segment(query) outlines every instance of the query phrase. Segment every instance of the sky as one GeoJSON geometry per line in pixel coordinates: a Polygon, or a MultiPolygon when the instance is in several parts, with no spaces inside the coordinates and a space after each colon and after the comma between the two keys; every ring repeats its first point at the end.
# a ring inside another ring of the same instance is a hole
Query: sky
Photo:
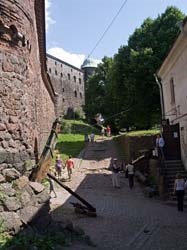
{"type": "Polygon", "coordinates": [[[47,51],[50,54],[79,68],[83,62],[88,56],[111,22],[123,4],[124,6],[110,28],[105,35],[90,57],[98,60],[98,62],[105,56],[111,57],[118,52],[118,49],[123,45],[127,45],[129,36],[134,32],[136,28],[139,28],[145,19],[149,17],[153,19],[157,18],[159,14],[163,14],[168,6],[175,6],[181,10],[187,16],[187,0],[46,0],[46,29],[47,51]]]}

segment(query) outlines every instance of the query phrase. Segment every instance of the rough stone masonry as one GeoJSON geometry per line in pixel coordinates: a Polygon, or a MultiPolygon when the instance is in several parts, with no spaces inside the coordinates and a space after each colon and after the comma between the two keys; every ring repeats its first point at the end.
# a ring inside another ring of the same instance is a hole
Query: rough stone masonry
{"type": "MultiPolygon", "coordinates": [[[[39,206],[48,199],[43,189],[39,191],[29,182],[28,178],[23,176],[26,170],[31,167],[40,154],[45,144],[55,117],[55,110],[54,106],[56,99],[55,93],[46,73],[46,69],[45,60],[46,56],[45,51],[45,31],[44,0],[21,0],[17,1],[11,0],[1,0],[0,5],[0,102],[0,215],[4,220],[8,222],[10,217],[14,221],[16,226],[15,231],[19,229],[22,224],[26,222],[23,214],[27,211],[31,211],[30,218],[35,214],[39,206]],[[28,210],[28,206],[33,209],[28,210]],[[42,197],[37,196],[41,193],[42,197]]],[[[6,227],[12,230],[11,226],[6,225],[6,227]]]]}

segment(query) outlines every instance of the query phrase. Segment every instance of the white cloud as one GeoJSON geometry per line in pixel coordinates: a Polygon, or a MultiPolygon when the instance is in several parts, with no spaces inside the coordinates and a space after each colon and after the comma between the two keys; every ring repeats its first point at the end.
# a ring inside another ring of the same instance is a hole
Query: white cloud
{"type": "Polygon", "coordinates": [[[50,9],[51,4],[51,0],[45,0],[45,9],[46,23],[46,30],[47,32],[50,25],[55,23],[55,21],[51,18],[49,9],[50,9]]]}
{"type": "Polygon", "coordinates": [[[48,53],[53,56],[63,61],[75,66],[75,67],[80,68],[83,63],[83,62],[85,59],[85,55],[81,54],[74,54],[66,51],[62,48],[56,47],[52,47],[54,48],[49,48],[47,52],[48,53]]]}

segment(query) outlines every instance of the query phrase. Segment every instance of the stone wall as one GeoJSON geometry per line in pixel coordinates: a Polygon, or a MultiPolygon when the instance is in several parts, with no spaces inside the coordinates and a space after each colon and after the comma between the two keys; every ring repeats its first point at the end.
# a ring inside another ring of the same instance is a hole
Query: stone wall
{"type": "Polygon", "coordinates": [[[122,152],[124,155],[124,159],[128,161],[134,159],[135,159],[142,155],[143,150],[147,150],[151,149],[155,147],[155,141],[156,137],[154,136],[129,136],[123,135],[118,137],[117,136],[117,141],[119,142],[122,152]]]}
{"type": "Polygon", "coordinates": [[[6,165],[7,168],[11,166],[15,168],[22,173],[24,170],[24,163],[34,157],[34,152],[40,154],[45,144],[53,122],[55,118],[54,105],[53,101],[44,83],[41,72],[41,63],[36,23],[35,8],[36,1],[24,0],[20,0],[19,3],[12,0],[2,0],[0,6],[1,15],[0,20],[0,30],[2,31],[0,37],[0,81],[1,85],[0,92],[0,164],[6,165]]]}
{"type": "Polygon", "coordinates": [[[57,110],[58,115],[67,115],[72,116],[74,111],[78,111],[82,112],[85,101],[84,79],[84,75],[83,71],[75,67],[56,58],[50,55],[47,55],[47,63],[48,73],[49,75],[54,88],[58,95],[57,110]]]}

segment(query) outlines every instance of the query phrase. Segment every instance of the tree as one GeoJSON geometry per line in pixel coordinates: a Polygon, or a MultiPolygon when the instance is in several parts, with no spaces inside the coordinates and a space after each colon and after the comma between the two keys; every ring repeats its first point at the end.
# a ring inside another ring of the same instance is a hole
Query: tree
{"type": "Polygon", "coordinates": [[[90,115],[101,113],[107,117],[109,123],[119,129],[123,127],[130,128],[128,127],[134,126],[140,129],[146,129],[159,122],[160,118],[160,106],[159,91],[154,79],[153,74],[157,71],[170,49],[179,33],[179,29],[175,24],[185,16],[175,7],[168,7],[165,12],[154,20],[147,18],[143,23],[140,28],[136,29],[134,33],[129,37],[128,45],[120,47],[113,59],[105,57],[96,72],[96,75],[91,78],[88,82],[86,93],[86,113],[90,115]]]}

